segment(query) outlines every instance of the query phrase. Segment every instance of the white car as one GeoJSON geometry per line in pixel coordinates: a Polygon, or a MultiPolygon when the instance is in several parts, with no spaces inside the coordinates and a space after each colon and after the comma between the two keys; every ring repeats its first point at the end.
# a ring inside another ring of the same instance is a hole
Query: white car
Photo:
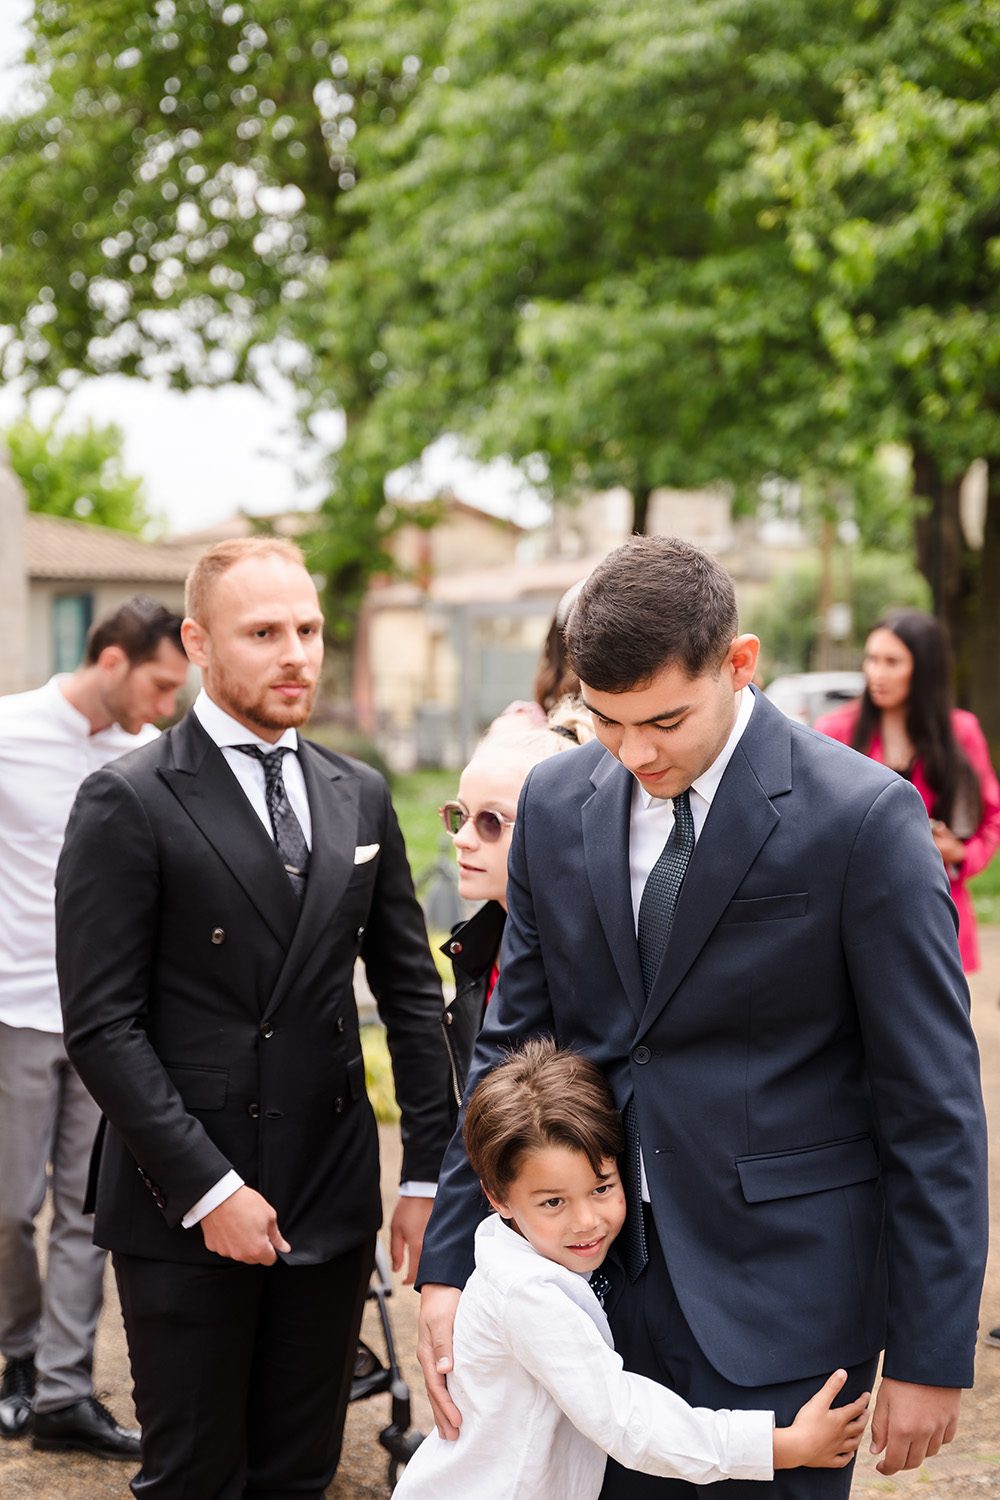
{"type": "Polygon", "coordinates": [[[864,674],[860,671],[823,671],[781,676],[773,680],[765,689],[766,696],[789,718],[811,725],[821,716],[860,696],[865,686],[864,674]]]}

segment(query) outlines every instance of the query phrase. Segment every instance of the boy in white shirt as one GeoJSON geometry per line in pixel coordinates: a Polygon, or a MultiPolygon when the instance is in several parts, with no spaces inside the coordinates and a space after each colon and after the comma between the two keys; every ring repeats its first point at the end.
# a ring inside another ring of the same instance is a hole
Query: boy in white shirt
{"type": "Polygon", "coordinates": [[[836,1371],[787,1428],[774,1428],[773,1412],[694,1409],[669,1389],[622,1368],[599,1297],[610,1280],[599,1270],[625,1219],[625,1199],[615,1160],[623,1146],[621,1123],[606,1081],[593,1063],[546,1040],[533,1040],[480,1082],[469,1101],[463,1128],[469,1159],[495,1212],[478,1227],[475,1269],[462,1294],[455,1326],[454,1370],[448,1387],[464,1416],[458,1440],[445,1442],[435,1431],[421,1445],[394,1492],[395,1500],[438,1500],[475,1495],[475,1500],[598,1500],[608,1453],[622,1465],[650,1474],[704,1484],[726,1479],[771,1480],[777,1467],[845,1467],[854,1456],[866,1423],[867,1393],[842,1408],[830,1406],[847,1378],[844,1370],[836,1371]]]}

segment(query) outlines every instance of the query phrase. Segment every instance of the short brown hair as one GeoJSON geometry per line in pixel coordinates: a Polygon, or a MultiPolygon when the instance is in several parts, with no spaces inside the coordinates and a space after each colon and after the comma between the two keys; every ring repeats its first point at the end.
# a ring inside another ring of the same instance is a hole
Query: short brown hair
{"type": "Polygon", "coordinates": [[[132,596],[93,623],[88,633],[84,651],[84,663],[89,666],[95,664],[105,649],[116,645],[123,651],[131,667],[138,666],[154,657],[165,639],[180,653],[185,654],[180,632],[182,619],[149,595],[139,594],[132,596]]]}
{"type": "Polygon", "coordinates": [[[566,629],[566,644],[571,663],[584,684],[599,692],[620,693],[644,687],[665,667],[678,665],[692,679],[719,667],[739,627],[733,582],[724,568],[706,553],[679,538],[635,536],[607,556],[588,577],[571,611],[566,629]]]}
{"type": "Polygon", "coordinates": [[[501,1200],[516,1178],[525,1154],[552,1146],[561,1146],[584,1153],[596,1174],[606,1160],[615,1158],[623,1148],[623,1134],[620,1116],[607,1081],[595,1063],[574,1052],[559,1049],[550,1038],[529,1039],[476,1086],[467,1105],[463,1128],[465,1145],[471,1166],[490,1195],[501,1200]]]}
{"type": "Polygon", "coordinates": [[[196,562],[187,577],[185,591],[185,611],[187,616],[204,624],[207,603],[218,579],[233,566],[249,557],[277,556],[305,568],[304,554],[296,544],[284,538],[255,536],[220,541],[209,548],[196,562]]]}

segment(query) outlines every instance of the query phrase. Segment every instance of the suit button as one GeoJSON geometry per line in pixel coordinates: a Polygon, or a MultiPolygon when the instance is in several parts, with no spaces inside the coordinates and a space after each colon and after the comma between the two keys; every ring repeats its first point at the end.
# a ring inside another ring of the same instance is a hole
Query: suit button
{"type": "Polygon", "coordinates": [[[649,1048],[644,1045],[639,1045],[632,1051],[632,1060],[637,1064],[643,1065],[649,1062],[652,1054],[649,1048]]]}
{"type": "Polygon", "coordinates": [[[357,930],[356,935],[356,939],[359,943],[363,939],[365,931],[364,926],[360,926],[357,930]]]}
{"type": "Polygon", "coordinates": [[[342,1113],[345,1106],[344,1098],[337,1096],[334,1101],[334,1112],[338,1114],[342,1113]]]}
{"type": "Polygon", "coordinates": [[[258,1103],[254,1102],[248,1106],[247,1111],[250,1117],[257,1120],[260,1116],[260,1107],[258,1103]]]}
{"type": "Polygon", "coordinates": [[[463,950],[463,946],[461,942],[456,940],[450,944],[450,948],[449,950],[452,955],[460,955],[463,950]]]}
{"type": "Polygon", "coordinates": [[[269,1023],[263,1023],[260,1028],[260,1036],[264,1039],[269,1039],[273,1037],[274,1033],[274,1027],[269,1023]]]}
{"type": "Polygon", "coordinates": [[[154,1201],[161,1210],[166,1207],[166,1200],[162,1193],[158,1193],[155,1197],[154,1201]]]}
{"type": "Polygon", "coordinates": [[[336,1031],[339,1033],[343,1033],[345,1029],[345,1022],[343,1017],[338,1017],[336,1021],[336,1031]]]}
{"type": "Polygon", "coordinates": [[[225,941],[226,935],[224,929],[217,927],[212,929],[210,936],[211,943],[215,945],[220,945],[225,941]]]}

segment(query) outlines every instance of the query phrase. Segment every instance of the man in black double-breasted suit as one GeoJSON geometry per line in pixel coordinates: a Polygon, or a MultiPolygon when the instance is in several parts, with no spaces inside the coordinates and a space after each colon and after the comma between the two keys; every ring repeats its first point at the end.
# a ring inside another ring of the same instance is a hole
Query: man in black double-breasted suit
{"type": "Polygon", "coordinates": [[[203,691],[188,716],[159,740],[84,782],[71,819],[57,878],[58,961],[69,1054],[108,1120],[97,1178],[95,1239],[114,1252],[143,1436],[142,1466],[132,1491],[155,1500],[320,1497],[336,1469],[353,1355],[380,1216],[377,1132],[366,1092],[352,980],[359,952],[386,1024],[402,1114],[404,1190],[392,1226],[393,1259],[414,1273],[449,1123],[448,1068],[440,1027],[441,997],[388,788],[377,773],[296,736],[309,714],[322,656],[322,620],[314,586],[296,549],[279,541],[222,543],[204,556],[189,578],[184,644],[203,674],[203,691]]]}

